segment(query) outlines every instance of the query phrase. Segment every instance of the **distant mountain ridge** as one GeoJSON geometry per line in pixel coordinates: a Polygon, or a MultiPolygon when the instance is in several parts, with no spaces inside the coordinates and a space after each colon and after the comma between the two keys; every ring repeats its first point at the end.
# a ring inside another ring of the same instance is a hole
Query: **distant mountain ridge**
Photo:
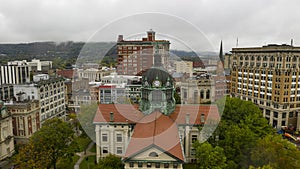
{"type": "MultiPolygon", "coordinates": [[[[59,43],[53,42],[34,42],[30,43],[8,44],[0,44],[0,64],[5,64],[11,60],[29,60],[33,59],[48,60],[55,60],[57,57],[63,60],[67,60],[75,63],[79,55],[89,58],[97,58],[94,56],[109,56],[116,60],[117,54],[116,43],[112,42],[92,42],[88,43],[67,41],[69,42],[63,42],[59,43]]],[[[204,52],[196,53],[191,51],[175,50],[170,50],[170,54],[177,56],[183,60],[200,56],[214,56],[217,55],[213,52],[204,52]]]]}

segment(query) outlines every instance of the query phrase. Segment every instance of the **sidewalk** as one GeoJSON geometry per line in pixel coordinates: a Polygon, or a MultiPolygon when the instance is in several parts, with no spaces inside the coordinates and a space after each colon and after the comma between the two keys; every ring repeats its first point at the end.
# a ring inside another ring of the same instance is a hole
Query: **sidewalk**
{"type": "Polygon", "coordinates": [[[88,156],[95,155],[96,155],[96,153],[90,152],[90,150],[93,146],[95,143],[92,141],[91,141],[85,151],[83,152],[76,153],[76,156],[77,154],[80,158],[76,163],[74,166],[74,169],[80,169],[80,165],[84,158],[88,156]]]}
{"type": "Polygon", "coordinates": [[[12,166],[11,162],[7,160],[3,160],[5,161],[0,161],[0,169],[10,169],[12,166]]]}

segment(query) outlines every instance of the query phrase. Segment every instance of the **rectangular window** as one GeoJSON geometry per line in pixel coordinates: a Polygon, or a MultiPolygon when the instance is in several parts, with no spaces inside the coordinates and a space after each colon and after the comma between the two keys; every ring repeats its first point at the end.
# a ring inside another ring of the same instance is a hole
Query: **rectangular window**
{"type": "Polygon", "coordinates": [[[117,152],[115,153],[120,154],[122,154],[123,153],[122,148],[123,147],[117,147],[117,152]]]}
{"type": "Polygon", "coordinates": [[[278,118],[278,112],[274,112],[273,114],[275,118],[278,118]]]}
{"type": "Polygon", "coordinates": [[[151,163],[147,163],[147,168],[151,168],[152,166],[152,164],[151,163]]]}
{"type": "Polygon", "coordinates": [[[198,141],[197,140],[197,135],[192,135],[192,142],[198,141]]]}
{"type": "Polygon", "coordinates": [[[205,115],[203,114],[201,114],[201,117],[200,122],[203,123],[205,122],[205,115]]]}
{"type": "Polygon", "coordinates": [[[107,142],[108,141],[108,137],[107,133],[103,133],[102,136],[102,140],[103,142],[107,142]]]}
{"type": "Polygon", "coordinates": [[[176,163],[174,163],[173,166],[174,169],[177,169],[178,168],[178,164],[176,163]]]}
{"type": "Polygon", "coordinates": [[[282,118],[286,118],[286,113],[282,113],[282,118]]]}
{"type": "Polygon", "coordinates": [[[160,168],[160,163],[155,163],[155,168],[160,168]]]}
{"type": "Polygon", "coordinates": [[[142,162],[138,162],[138,167],[141,168],[143,167],[143,163],[142,162]]]}
{"type": "Polygon", "coordinates": [[[165,163],[164,166],[164,168],[169,168],[169,163],[165,163]]]}
{"type": "Polygon", "coordinates": [[[122,142],[122,134],[117,134],[116,136],[117,138],[116,137],[117,142],[122,142]]]}
{"type": "Polygon", "coordinates": [[[108,152],[108,147],[103,147],[102,149],[102,153],[105,154],[109,153],[108,152]]]}
{"type": "Polygon", "coordinates": [[[130,162],[129,165],[132,169],[134,166],[134,162],[130,162]]]}
{"type": "Polygon", "coordinates": [[[195,156],[196,152],[194,148],[192,148],[190,152],[191,154],[191,156],[195,156]]]}

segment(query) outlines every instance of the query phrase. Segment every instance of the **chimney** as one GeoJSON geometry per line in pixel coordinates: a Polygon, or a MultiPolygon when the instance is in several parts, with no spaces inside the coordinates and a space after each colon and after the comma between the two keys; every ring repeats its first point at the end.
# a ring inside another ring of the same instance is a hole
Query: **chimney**
{"type": "Polygon", "coordinates": [[[124,41],[123,40],[123,35],[119,35],[118,38],[118,42],[124,41]]]}
{"type": "Polygon", "coordinates": [[[189,124],[190,122],[190,114],[186,114],[186,119],[185,120],[186,124],[189,124]]]}
{"type": "Polygon", "coordinates": [[[114,113],[112,112],[110,112],[110,122],[113,122],[114,120],[114,113]]]}

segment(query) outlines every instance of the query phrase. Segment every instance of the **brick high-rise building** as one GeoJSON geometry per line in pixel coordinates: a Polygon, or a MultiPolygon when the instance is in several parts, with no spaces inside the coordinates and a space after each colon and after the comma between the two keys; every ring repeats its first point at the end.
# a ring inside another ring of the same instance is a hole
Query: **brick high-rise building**
{"type": "Polygon", "coordinates": [[[253,102],[259,106],[263,113],[264,117],[266,117],[271,125],[278,128],[285,126],[292,125],[298,129],[300,128],[299,120],[300,100],[300,47],[296,47],[288,45],[269,45],[261,47],[241,48],[233,48],[231,57],[230,59],[232,64],[231,71],[231,92],[232,96],[238,97],[244,100],[248,100],[253,102]]]}
{"type": "Polygon", "coordinates": [[[135,75],[144,70],[148,69],[153,66],[154,62],[154,56],[157,52],[161,57],[160,61],[163,66],[167,69],[169,64],[169,48],[170,42],[167,40],[156,40],[154,31],[151,30],[147,32],[147,36],[141,40],[124,40],[123,35],[119,35],[117,44],[118,58],[118,62],[117,73],[120,75],[135,75]]]}

